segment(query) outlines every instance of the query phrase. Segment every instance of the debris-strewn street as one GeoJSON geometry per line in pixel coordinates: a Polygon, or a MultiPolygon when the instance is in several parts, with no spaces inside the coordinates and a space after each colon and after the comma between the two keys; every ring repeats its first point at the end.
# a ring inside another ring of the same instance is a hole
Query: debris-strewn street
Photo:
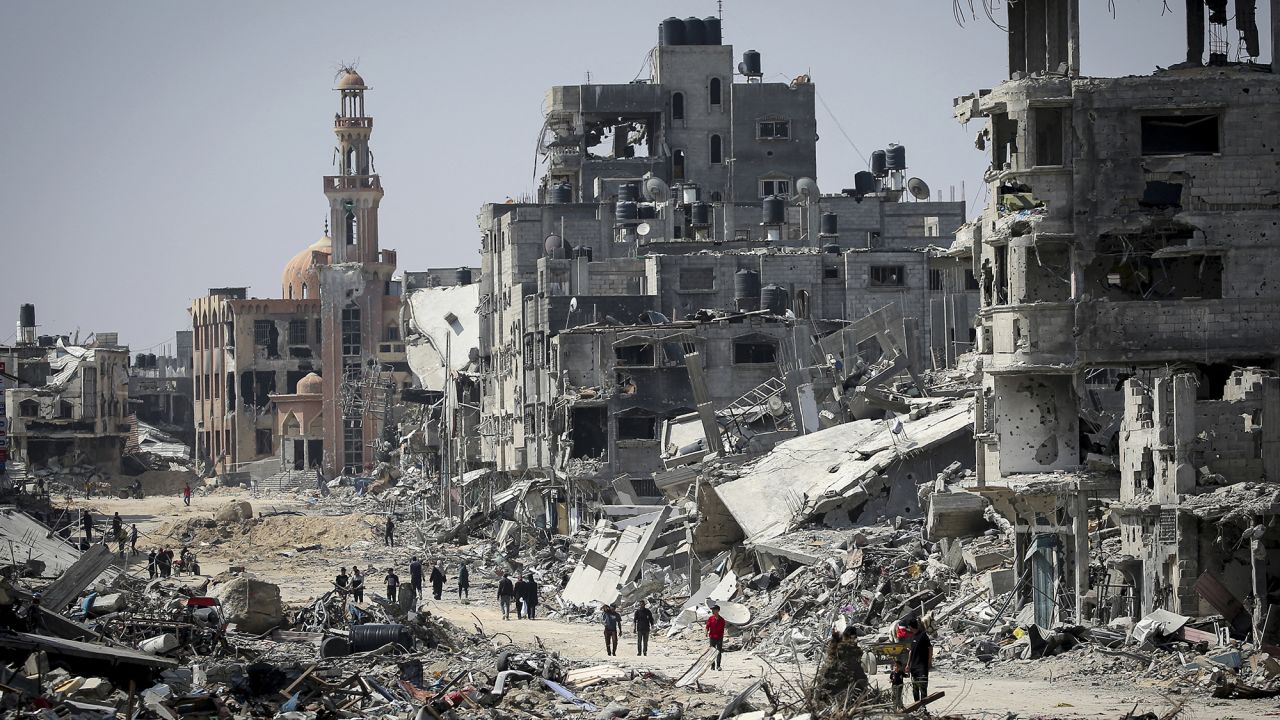
{"type": "MultiPolygon", "coordinates": [[[[14,339],[0,344],[0,718],[845,720],[855,718],[1113,718],[1143,720],[1280,716],[1280,0],[1190,0],[1169,15],[1185,48],[1133,54],[1153,72],[1083,76],[1080,0],[953,0],[955,32],[979,24],[1007,67],[931,101],[962,126],[985,166],[974,189],[930,187],[940,131],[902,105],[935,87],[910,64],[945,46],[947,71],[966,62],[938,27],[902,3],[844,3],[756,16],[754,7],[658,21],[652,37],[633,35],[634,11],[606,7],[610,57],[579,51],[604,38],[568,3],[507,9],[469,25],[470,5],[344,8],[341,34],[355,45],[396,15],[395,30],[447,29],[447,38],[410,34],[416,48],[335,64],[330,87],[279,80],[288,60],[313,62],[286,37],[310,36],[305,16],[275,7],[227,24],[167,7],[153,22],[219,30],[207,58],[201,42],[97,17],[118,47],[175,45],[157,58],[200,69],[173,81],[168,67],[128,72],[130,118],[147,108],[159,146],[191,162],[175,178],[95,175],[69,155],[63,172],[100,191],[162,195],[196,177],[220,223],[230,215],[260,256],[238,257],[230,244],[191,243],[146,267],[158,284],[180,276],[188,324],[151,346],[60,316],[69,266],[143,256],[121,247],[108,254],[24,252],[1,283],[38,276],[48,296],[18,305],[14,339]],[[217,159],[220,133],[269,128],[278,112],[304,130],[309,157],[332,163],[310,200],[324,205],[323,235],[294,235],[290,245],[256,234],[293,201],[270,175],[285,150],[238,142],[231,173],[201,169],[217,159]],[[864,100],[855,135],[892,112],[894,134],[864,155],[819,90],[795,38],[828,52],[814,17],[859,18],[838,68],[813,68],[835,105],[849,92],[864,100]],[[235,77],[232,122],[203,103],[208,72],[239,41],[272,39],[259,69],[235,77]],[[490,121],[517,121],[524,91],[577,76],[554,63],[598,62],[579,81],[540,95],[541,121],[492,135],[490,121]],[[528,186],[482,154],[509,134],[536,139],[528,186]],[[177,95],[190,115],[217,116],[219,129],[181,129],[181,152],[159,138],[181,123],[147,104],[177,95]],[[554,39],[523,56],[501,28],[555,17],[554,39]],[[474,154],[463,164],[432,158],[434,186],[410,184],[413,153],[474,154]],[[440,198],[483,183],[480,212],[440,198]],[[647,50],[639,72],[620,74],[612,58],[647,50]],[[405,97],[430,95],[430,119],[403,110],[405,97]],[[445,218],[468,214],[466,238],[445,233],[445,218]],[[401,218],[419,214],[431,229],[406,236],[401,218]],[[463,43],[445,65],[417,55],[463,43]],[[464,245],[476,262],[447,266],[464,245]]],[[[157,314],[136,269],[103,266],[93,300],[157,314]]],[[[21,221],[37,203],[35,168],[6,204],[21,221]]],[[[41,62],[25,85],[77,106],[41,62]]],[[[55,110],[51,125],[146,144],[55,110]]],[[[20,9],[16,23],[61,17],[57,6],[20,9]]],[[[32,42],[0,24],[0,52],[32,42]]],[[[146,232],[195,233],[145,215],[146,232]]]]}

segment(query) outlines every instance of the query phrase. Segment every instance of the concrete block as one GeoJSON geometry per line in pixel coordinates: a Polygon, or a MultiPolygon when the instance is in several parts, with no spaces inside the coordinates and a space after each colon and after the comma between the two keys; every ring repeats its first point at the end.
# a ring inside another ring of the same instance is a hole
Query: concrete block
{"type": "Polygon", "coordinates": [[[987,530],[988,524],[982,515],[987,502],[978,494],[966,492],[948,492],[929,495],[929,506],[926,530],[928,538],[935,541],[944,538],[974,537],[987,530]]]}
{"type": "Polygon", "coordinates": [[[87,677],[80,686],[74,693],[75,697],[80,698],[101,700],[110,695],[113,690],[111,683],[105,679],[100,677],[87,677]]]}
{"type": "Polygon", "coordinates": [[[978,548],[965,548],[962,553],[966,567],[971,573],[978,573],[997,566],[1005,561],[1005,556],[999,552],[978,548]]]}
{"type": "Polygon", "coordinates": [[[989,596],[993,599],[999,596],[1010,592],[1014,590],[1016,582],[1015,570],[1011,568],[994,570],[987,576],[986,581],[989,596]]]}

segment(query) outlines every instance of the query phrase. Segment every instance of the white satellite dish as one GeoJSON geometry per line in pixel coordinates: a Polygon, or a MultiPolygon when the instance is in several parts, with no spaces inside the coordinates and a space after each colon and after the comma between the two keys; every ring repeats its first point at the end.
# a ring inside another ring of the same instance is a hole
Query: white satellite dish
{"type": "Polygon", "coordinates": [[[654,177],[651,173],[647,173],[642,179],[641,187],[644,198],[651,202],[664,202],[670,199],[671,193],[670,186],[660,178],[654,177]]]}
{"type": "Polygon", "coordinates": [[[639,236],[643,237],[647,237],[652,231],[652,227],[648,222],[643,222],[636,226],[636,231],[639,236]]]}
{"type": "Polygon", "coordinates": [[[802,177],[797,180],[795,186],[796,193],[794,198],[803,203],[807,203],[816,201],[820,199],[820,192],[815,180],[808,177],[802,177]]]}
{"type": "Polygon", "coordinates": [[[930,189],[926,182],[917,177],[913,177],[907,180],[906,187],[907,191],[917,200],[927,200],[930,196],[930,189]]]}
{"type": "Polygon", "coordinates": [[[572,297],[569,303],[569,308],[570,312],[574,312],[578,309],[578,305],[576,297],[572,297]]]}

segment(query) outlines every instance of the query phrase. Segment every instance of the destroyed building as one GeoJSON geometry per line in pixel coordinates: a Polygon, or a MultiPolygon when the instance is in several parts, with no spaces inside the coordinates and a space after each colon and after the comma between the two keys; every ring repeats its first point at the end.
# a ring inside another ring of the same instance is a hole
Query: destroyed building
{"type": "Polygon", "coordinates": [[[65,336],[36,336],[35,307],[29,304],[20,307],[17,340],[13,346],[0,346],[0,372],[4,377],[4,432],[0,449],[5,452],[10,475],[53,464],[90,463],[118,469],[126,441],[131,435],[128,370],[130,349],[119,345],[116,333],[96,333],[81,344],[65,336]]]}
{"type": "Polygon", "coordinates": [[[192,330],[177,331],[173,355],[150,353],[135,353],[129,372],[129,395],[131,407],[139,421],[164,427],[165,431],[176,434],[189,445],[194,444],[194,391],[191,371],[192,363],[192,330]]]}
{"type": "Polygon", "coordinates": [[[1280,536],[1260,530],[1251,542],[1240,542],[1238,533],[1270,522],[1272,510],[1237,506],[1220,486],[1280,479],[1280,385],[1277,346],[1280,263],[1280,167],[1275,160],[1276,128],[1280,126],[1280,76],[1259,63],[1251,2],[1236,3],[1241,32],[1240,62],[1228,62],[1226,2],[1188,2],[1188,61],[1146,76],[1111,78],[1080,76],[1078,3],[1070,0],[1009,4],[1009,77],[994,88],[957,99],[954,112],[960,122],[981,121],[976,146],[990,155],[988,204],[978,221],[961,229],[956,243],[971,248],[981,291],[980,330],[981,394],[975,409],[977,487],[1017,530],[1016,576],[1031,578],[1019,591],[1025,599],[1035,598],[1036,623],[1049,624],[1059,611],[1081,623],[1095,601],[1107,606],[1102,619],[1163,608],[1204,615],[1212,610],[1196,582],[1206,572],[1265,613],[1280,577],[1262,558],[1280,545],[1280,536]],[[1090,525],[1104,521],[1099,504],[1113,499],[1125,555],[1109,559],[1109,580],[1090,582],[1090,525]],[[1203,65],[1206,4],[1210,57],[1203,65]],[[1221,515],[1233,513],[1237,523],[1224,526],[1221,515]]]}
{"type": "Polygon", "coordinates": [[[383,191],[368,147],[373,121],[364,108],[365,81],[353,69],[345,68],[337,82],[341,110],[334,117],[336,174],[322,179],[329,212],[325,235],[291,259],[282,272],[280,299],[248,298],[247,288],[219,288],[194,301],[190,310],[194,334],[193,367],[197,456],[206,460],[217,473],[237,472],[250,463],[267,460],[261,473],[299,471],[321,466],[326,473],[357,472],[369,467],[391,442],[384,437],[396,393],[411,382],[399,325],[400,280],[394,279],[396,252],[379,247],[377,214],[383,191]],[[320,384],[308,383],[300,391],[299,383],[314,373],[320,384]],[[318,413],[309,407],[314,398],[321,404],[318,413]],[[281,413],[281,402],[291,409],[281,413]]]}
{"type": "MultiPolygon", "coordinates": [[[[484,205],[480,215],[482,267],[479,293],[480,463],[512,477],[528,474],[585,481],[594,493],[620,475],[642,487],[621,488],[625,496],[657,497],[649,473],[663,467],[663,424],[691,413],[701,401],[722,415],[735,401],[763,392],[756,406],[775,398],[789,415],[809,406],[812,429],[818,428],[813,401],[796,393],[810,367],[833,367],[814,340],[885,307],[894,307],[906,346],[900,352],[919,369],[945,366],[974,345],[977,280],[963,260],[943,252],[965,217],[963,201],[930,201],[927,185],[906,175],[906,148],[898,144],[873,154],[870,170],[857,173],[849,190],[823,194],[816,183],[815,86],[807,75],[788,82],[765,82],[758,51],[746,51],[735,73],[733,47],[722,42],[717,18],[663,21],[649,77],[633,83],[557,86],[549,90],[540,150],[547,169],[534,200],[484,205]],[[684,356],[696,352],[704,357],[707,396],[691,386],[684,356]]],[[[892,362],[873,341],[863,359],[855,348],[821,379],[829,389],[861,375],[871,364],[892,362]]]]}

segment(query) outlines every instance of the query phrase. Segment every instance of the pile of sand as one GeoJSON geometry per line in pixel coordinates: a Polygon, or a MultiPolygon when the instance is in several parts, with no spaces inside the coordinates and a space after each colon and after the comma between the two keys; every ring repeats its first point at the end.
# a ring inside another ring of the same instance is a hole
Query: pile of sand
{"type": "Polygon", "coordinates": [[[190,518],[176,520],[161,527],[155,536],[169,540],[176,545],[186,544],[197,545],[207,543],[226,553],[241,553],[286,550],[305,545],[321,545],[322,549],[341,549],[361,540],[372,541],[378,539],[379,517],[359,514],[338,516],[281,515],[230,522],[220,522],[205,518],[190,518]]]}

